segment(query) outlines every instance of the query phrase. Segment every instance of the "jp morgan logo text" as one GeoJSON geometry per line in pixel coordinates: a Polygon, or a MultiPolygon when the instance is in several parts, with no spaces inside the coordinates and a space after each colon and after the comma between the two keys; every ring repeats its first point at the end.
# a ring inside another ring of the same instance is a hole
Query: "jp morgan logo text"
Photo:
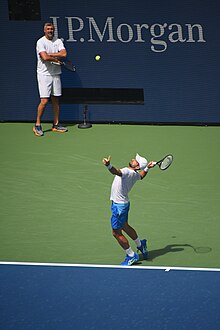
{"type": "MultiPolygon", "coordinates": [[[[201,24],[196,23],[192,24],[188,23],[184,24],[170,23],[172,24],[164,23],[158,23],[150,24],[144,23],[126,24],[128,23],[115,24],[115,17],[107,17],[104,25],[100,26],[94,17],[81,18],[81,17],[68,16],[64,18],[67,25],[68,35],[66,38],[66,42],[86,42],[91,43],[98,42],[117,43],[115,42],[128,43],[148,43],[152,51],[157,53],[166,51],[169,44],[182,43],[180,44],[189,43],[206,43],[204,36],[204,30],[201,24]]],[[[54,16],[49,17],[52,19],[56,29],[56,35],[58,38],[59,32],[60,17],[54,16]]]]}

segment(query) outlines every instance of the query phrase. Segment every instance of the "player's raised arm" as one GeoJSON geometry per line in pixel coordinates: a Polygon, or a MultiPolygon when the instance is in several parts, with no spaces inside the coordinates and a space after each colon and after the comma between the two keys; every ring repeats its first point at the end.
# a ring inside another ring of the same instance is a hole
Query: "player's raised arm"
{"type": "Polygon", "coordinates": [[[156,164],[156,162],[152,161],[150,161],[147,166],[147,167],[138,173],[140,174],[142,179],[146,176],[150,168],[153,168],[156,164]]]}
{"type": "Polygon", "coordinates": [[[122,176],[122,173],[120,169],[116,169],[115,167],[110,164],[110,163],[111,158],[109,154],[108,158],[103,158],[102,161],[103,163],[112,174],[115,175],[122,176]]]}

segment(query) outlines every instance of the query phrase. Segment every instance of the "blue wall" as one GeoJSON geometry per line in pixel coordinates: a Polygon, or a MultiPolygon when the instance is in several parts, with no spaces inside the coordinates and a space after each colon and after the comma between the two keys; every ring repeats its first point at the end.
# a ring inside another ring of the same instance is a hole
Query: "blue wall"
{"type": "MultiPolygon", "coordinates": [[[[37,39],[43,35],[43,23],[52,19],[57,26],[57,33],[64,41],[69,57],[77,67],[77,73],[63,72],[62,78],[63,87],[104,88],[144,88],[145,105],[89,105],[89,120],[93,122],[125,122],[194,123],[220,123],[219,99],[220,83],[219,61],[220,55],[219,28],[220,6],[219,1],[184,0],[180,1],[172,0],[155,0],[123,1],[108,0],[80,1],[64,0],[60,1],[50,0],[41,0],[41,21],[10,21],[8,14],[8,4],[7,0],[1,0],[0,8],[1,48],[1,97],[0,120],[27,121],[34,121],[36,116],[36,109],[39,101],[36,78],[36,63],[35,44],[37,39]],[[101,61],[97,62],[93,59],[97,53],[101,55],[101,61]]],[[[83,105],[62,105],[61,116],[62,121],[82,122],[83,105]]],[[[44,116],[44,120],[51,120],[52,113],[49,105],[44,116]]]]}

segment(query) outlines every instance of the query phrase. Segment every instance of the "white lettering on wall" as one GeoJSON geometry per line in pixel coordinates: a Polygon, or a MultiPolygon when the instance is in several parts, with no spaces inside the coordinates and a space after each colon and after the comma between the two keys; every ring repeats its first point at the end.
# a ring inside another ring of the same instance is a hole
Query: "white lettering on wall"
{"type": "MultiPolygon", "coordinates": [[[[166,23],[161,24],[157,23],[150,25],[146,23],[142,24],[137,23],[133,24],[123,23],[116,25],[114,21],[114,17],[107,17],[104,24],[101,28],[100,25],[94,17],[89,17],[83,18],[75,16],[66,17],[68,36],[64,39],[68,42],[86,42],[90,43],[101,42],[101,43],[106,42],[110,43],[112,42],[129,43],[133,42],[138,43],[148,43],[151,50],[157,53],[165,52],[168,48],[169,44],[182,43],[180,44],[189,43],[205,43],[204,30],[201,24],[193,24],[187,23],[182,25],[177,23],[168,24],[166,23]]],[[[58,16],[51,16],[51,18],[55,27],[55,36],[59,36],[59,30],[58,23],[61,24],[61,18],[58,16]]]]}
{"type": "Polygon", "coordinates": [[[93,38],[93,30],[95,31],[98,37],[100,42],[102,42],[104,38],[106,31],[108,31],[108,39],[105,41],[110,42],[116,42],[116,41],[113,37],[113,26],[112,21],[113,17],[108,17],[105,24],[103,31],[104,32],[101,32],[94,18],[92,17],[86,17],[88,18],[89,28],[89,37],[88,42],[93,42],[97,41],[93,38]]]}

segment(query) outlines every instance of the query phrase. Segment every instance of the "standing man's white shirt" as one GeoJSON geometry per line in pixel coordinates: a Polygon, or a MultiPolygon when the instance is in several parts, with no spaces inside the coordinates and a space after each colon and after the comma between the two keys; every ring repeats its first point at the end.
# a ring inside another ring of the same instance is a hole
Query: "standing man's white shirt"
{"type": "Polygon", "coordinates": [[[141,177],[139,173],[126,167],[121,169],[122,175],[121,177],[116,175],[113,181],[111,189],[111,193],[110,200],[111,200],[116,203],[128,203],[129,201],[128,193],[129,193],[135,183],[139,180],[141,180],[141,177]]]}
{"type": "Polygon", "coordinates": [[[59,39],[54,37],[52,40],[49,40],[44,36],[38,40],[36,46],[37,60],[37,73],[45,75],[57,75],[61,74],[61,67],[58,65],[51,64],[51,63],[47,61],[43,61],[40,56],[40,52],[47,52],[48,54],[52,53],[56,53],[60,51],[65,48],[63,42],[59,39]]]}

